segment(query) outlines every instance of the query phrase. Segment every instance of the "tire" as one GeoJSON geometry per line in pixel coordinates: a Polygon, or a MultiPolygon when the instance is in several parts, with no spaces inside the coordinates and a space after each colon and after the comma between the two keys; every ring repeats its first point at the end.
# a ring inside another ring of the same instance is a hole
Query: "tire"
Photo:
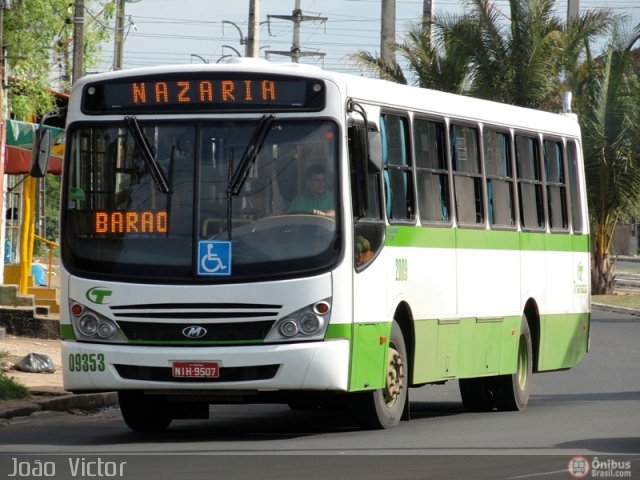
{"type": "Polygon", "coordinates": [[[386,383],[384,388],[373,391],[352,394],[350,405],[353,415],[361,428],[370,430],[375,429],[386,429],[395,427],[400,422],[408,400],[408,382],[409,376],[406,349],[404,340],[400,326],[394,321],[392,325],[391,335],[388,353],[386,383]]]}
{"type": "Polygon", "coordinates": [[[122,417],[129,428],[134,431],[139,432],[161,432],[167,429],[172,420],[168,401],[166,397],[162,396],[146,395],[142,392],[138,391],[119,391],[118,395],[122,417]]]}
{"type": "Polygon", "coordinates": [[[469,379],[459,379],[459,386],[463,404],[466,411],[473,412],[488,412],[493,410],[495,405],[491,388],[491,383],[492,378],[469,378],[469,379]]]}
{"type": "Polygon", "coordinates": [[[533,371],[532,343],[530,330],[527,319],[524,315],[521,322],[520,333],[517,350],[517,360],[516,373],[509,375],[504,375],[496,377],[494,381],[493,394],[495,403],[498,410],[505,411],[520,411],[527,407],[531,391],[531,380],[533,371]]]}

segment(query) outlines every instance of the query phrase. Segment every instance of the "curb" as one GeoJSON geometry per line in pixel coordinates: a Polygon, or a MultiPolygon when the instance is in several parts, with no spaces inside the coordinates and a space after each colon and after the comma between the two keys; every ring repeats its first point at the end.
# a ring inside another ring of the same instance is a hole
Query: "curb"
{"type": "Polygon", "coordinates": [[[20,416],[27,416],[39,411],[53,411],[62,412],[75,409],[88,411],[113,406],[118,404],[117,392],[105,392],[103,393],[77,394],[69,394],[47,398],[29,399],[25,399],[20,405],[4,410],[0,410],[0,419],[8,419],[20,416]]]}
{"type": "Polygon", "coordinates": [[[625,307],[615,306],[599,303],[591,303],[592,308],[613,313],[618,313],[636,316],[640,316],[640,310],[632,308],[625,307]]]}

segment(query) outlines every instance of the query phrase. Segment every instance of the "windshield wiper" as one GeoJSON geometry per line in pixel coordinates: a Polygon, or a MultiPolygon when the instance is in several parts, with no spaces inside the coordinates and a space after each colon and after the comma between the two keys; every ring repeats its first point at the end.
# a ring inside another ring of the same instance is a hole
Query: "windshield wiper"
{"type": "Polygon", "coordinates": [[[257,126],[240,159],[237,169],[233,173],[233,151],[231,149],[228,164],[228,179],[227,196],[226,200],[227,204],[227,235],[230,242],[232,239],[232,196],[237,196],[241,190],[245,182],[251,167],[261,150],[275,117],[274,115],[264,115],[259,121],[257,126]]]}
{"type": "Polygon", "coordinates": [[[232,195],[237,196],[245,183],[247,177],[251,166],[259,154],[265,142],[268,133],[275,118],[275,115],[264,115],[260,120],[240,160],[237,168],[232,177],[228,187],[228,192],[232,195]]]}
{"type": "Polygon", "coordinates": [[[149,169],[152,178],[158,190],[166,194],[170,194],[170,189],[168,180],[164,172],[158,163],[152,147],[148,139],[140,127],[136,117],[132,116],[126,116],[125,120],[129,129],[132,134],[137,146],[141,149],[143,158],[149,169]]]}

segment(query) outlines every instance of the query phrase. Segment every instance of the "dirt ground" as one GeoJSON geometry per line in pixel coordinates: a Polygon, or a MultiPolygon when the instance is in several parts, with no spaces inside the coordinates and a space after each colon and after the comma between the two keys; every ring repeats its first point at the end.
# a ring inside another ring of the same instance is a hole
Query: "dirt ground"
{"type": "Polygon", "coordinates": [[[55,373],[35,373],[23,372],[12,369],[8,370],[6,374],[13,377],[20,383],[26,386],[32,391],[52,391],[62,390],[62,382],[61,359],[60,342],[57,340],[48,340],[35,338],[19,337],[7,334],[0,341],[0,351],[4,354],[0,363],[8,362],[14,364],[26,355],[30,353],[36,353],[48,355],[52,360],[56,369],[55,373]]]}

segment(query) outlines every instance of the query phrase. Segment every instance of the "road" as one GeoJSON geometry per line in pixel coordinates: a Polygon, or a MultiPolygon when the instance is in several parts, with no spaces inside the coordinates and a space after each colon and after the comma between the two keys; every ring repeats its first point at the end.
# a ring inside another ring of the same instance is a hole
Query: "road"
{"type": "Polygon", "coordinates": [[[411,391],[412,420],[388,431],[360,431],[344,412],[309,412],[291,411],[285,406],[215,406],[210,421],[175,421],[167,432],[161,435],[135,434],[127,430],[116,409],[89,415],[50,413],[14,419],[0,431],[0,478],[12,471],[16,462],[26,470],[34,466],[36,458],[57,467],[55,478],[79,478],[70,474],[71,466],[81,467],[83,461],[98,461],[126,462],[123,476],[107,476],[111,478],[204,478],[205,472],[216,472],[211,478],[276,478],[280,479],[341,478],[470,478],[572,478],[566,470],[569,460],[577,454],[600,460],[614,459],[632,462],[627,479],[640,477],[640,318],[595,311],[592,320],[591,351],[579,365],[567,371],[534,375],[533,393],[527,410],[517,413],[468,413],[463,410],[456,381],[440,386],[428,386],[411,391]]]}

